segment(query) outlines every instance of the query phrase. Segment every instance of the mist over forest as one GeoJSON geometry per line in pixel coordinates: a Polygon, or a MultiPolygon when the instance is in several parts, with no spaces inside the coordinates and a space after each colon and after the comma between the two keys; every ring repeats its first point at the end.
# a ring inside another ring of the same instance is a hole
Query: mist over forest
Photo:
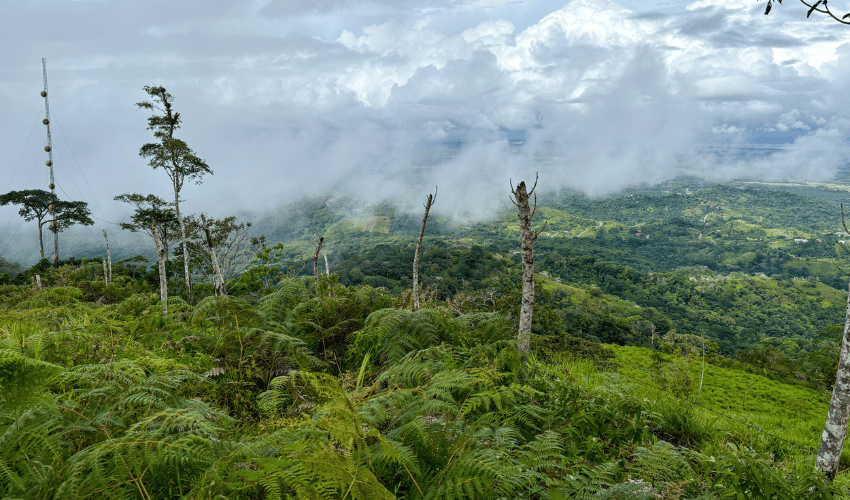
{"type": "MultiPolygon", "coordinates": [[[[6,3],[0,7],[0,28],[20,42],[0,48],[5,67],[0,92],[5,103],[0,146],[4,191],[46,187],[40,120],[41,57],[47,57],[59,197],[88,202],[96,218],[95,235],[130,213],[111,198],[125,192],[168,194],[168,180],[138,157],[139,147],[150,139],[145,113],[132,105],[144,98],[143,85],[166,85],[183,120],[179,134],[215,172],[183,193],[188,213],[224,214],[272,211],[292,201],[329,192],[373,203],[391,199],[401,210],[416,212],[421,195],[439,184],[443,196],[439,214],[456,221],[488,219],[505,204],[507,179],[529,179],[538,172],[546,190],[574,189],[595,197],[688,175],[720,182],[742,178],[766,181],[829,181],[848,160],[848,33],[839,26],[809,22],[784,7],[764,17],[761,5],[722,0],[665,3],[594,0],[427,4],[339,0],[304,9],[285,1],[184,3],[165,17],[154,15],[157,9],[88,2],[6,3]]],[[[0,255],[31,263],[32,227],[18,227],[15,208],[0,207],[4,243],[0,255]]],[[[73,244],[86,233],[73,229],[63,236],[73,244]]]]}

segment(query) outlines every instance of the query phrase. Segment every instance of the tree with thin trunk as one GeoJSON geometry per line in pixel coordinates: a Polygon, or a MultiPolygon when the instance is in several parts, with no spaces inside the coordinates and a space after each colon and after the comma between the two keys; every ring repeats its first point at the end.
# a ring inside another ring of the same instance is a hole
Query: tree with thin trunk
{"type": "MultiPolygon", "coordinates": [[[[848,288],[848,294],[842,343],[839,354],[838,367],[829,410],[816,460],[816,467],[823,471],[826,476],[833,479],[838,471],[839,462],[847,432],[848,420],[850,416],[850,288],[848,288]]],[[[841,209],[842,223],[845,233],[850,234],[846,224],[842,205],[841,209]]]]}
{"type": "Polygon", "coordinates": [[[169,238],[178,227],[176,214],[170,203],[154,195],[128,194],[122,194],[113,199],[131,204],[136,208],[130,223],[121,223],[121,228],[135,232],[144,232],[152,238],[156,247],[160,287],[160,296],[163,314],[167,314],[167,301],[168,295],[166,270],[165,263],[168,258],[169,238]]]}
{"type": "Polygon", "coordinates": [[[436,199],[437,192],[437,188],[435,185],[435,192],[433,195],[429,194],[425,204],[425,211],[415,251],[413,266],[413,286],[412,290],[413,300],[413,310],[418,311],[420,307],[419,294],[419,262],[421,253],[421,249],[425,228],[431,207],[436,199]]]}
{"type": "Polygon", "coordinates": [[[204,174],[212,174],[211,170],[204,160],[200,159],[190,147],[183,141],[174,137],[175,130],[180,128],[180,113],[172,111],[173,97],[161,86],[145,86],[144,90],[151,97],[151,101],[143,101],[135,104],[139,108],[157,111],[161,114],[154,114],[148,118],[148,130],[152,130],[158,142],[148,143],[141,147],[139,155],[147,160],[153,169],[162,168],[166,171],[171,181],[174,194],[174,211],[180,228],[183,251],[184,273],[188,296],[192,298],[192,285],[189,264],[189,253],[187,247],[187,234],[185,224],[180,213],[179,196],[186,179],[193,180],[199,185],[204,174]]]}
{"type": "Polygon", "coordinates": [[[511,200],[518,209],[518,217],[520,221],[521,234],[522,278],[522,298],[518,334],[518,349],[523,356],[528,355],[530,351],[530,340],[533,312],[533,307],[535,299],[534,282],[534,267],[533,254],[534,244],[540,232],[531,229],[531,221],[536,211],[537,205],[536,194],[534,200],[534,206],[530,208],[529,199],[534,193],[537,183],[537,175],[534,186],[528,192],[524,181],[522,181],[514,188],[510,180],[512,196],[511,200]]]}
{"type": "Polygon", "coordinates": [[[90,225],[94,224],[86,202],[55,200],[50,192],[44,190],[36,189],[34,190],[13,191],[0,195],[0,206],[11,204],[20,205],[19,214],[26,221],[38,220],[38,228],[41,259],[44,259],[43,226],[48,223],[50,231],[59,232],[75,224],[90,225]],[[55,204],[55,219],[51,218],[51,204],[55,204]]]}

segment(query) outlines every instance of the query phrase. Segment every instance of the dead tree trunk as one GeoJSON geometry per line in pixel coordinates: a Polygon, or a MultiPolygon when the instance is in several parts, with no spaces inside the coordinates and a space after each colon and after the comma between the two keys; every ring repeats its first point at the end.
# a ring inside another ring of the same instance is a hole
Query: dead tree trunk
{"type": "Polygon", "coordinates": [[[102,259],[103,267],[105,285],[108,286],[109,282],[108,270],[107,265],[106,259],[102,259]]]}
{"type": "Polygon", "coordinates": [[[840,458],[844,445],[850,413],[850,290],[849,288],[844,332],[839,357],[838,369],[829,410],[816,461],[816,467],[821,469],[829,478],[834,478],[837,472],[840,458]]]}
{"type": "Polygon", "coordinates": [[[327,254],[323,254],[325,265],[326,276],[329,276],[329,267],[327,254]]]}
{"type": "Polygon", "coordinates": [[[168,291],[167,290],[167,280],[165,262],[165,249],[163,244],[155,227],[151,227],[150,230],[156,246],[157,252],[158,268],[160,284],[160,296],[162,307],[162,313],[166,315],[168,311],[167,306],[168,291]]]}
{"type": "Polygon", "coordinates": [[[103,229],[103,235],[106,241],[107,255],[107,260],[108,268],[105,268],[106,280],[107,286],[112,280],[112,269],[111,250],[107,231],[103,229]]]}
{"type": "Polygon", "coordinates": [[[200,216],[205,234],[206,240],[207,250],[210,256],[211,261],[215,278],[214,288],[216,296],[222,296],[226,295],[226,290],[223,275],[218,260],[215,246],[212,239],[208,223],[203,213],[200,216]]]}
{"type": "Polygon", "coordinates": [[[324,241],[324,237],[320,237],[316,246],[316,251],[313,258],[313,274],[316,281],[318,281],[319,277],[318,264],[318,258],[322,248],[324,241]]]}
{"type": "Polygon", "coordinates": [[[535,293],[534,288],[534,270],[533,251],[534,243],[540,231],[531,231],[531,220],[536,211],[536,195],[534,199],[534,207],[529,207],[529,200],[535,189],[538,181],[536,177],[534,186],[528,192],[524,181],[520,182],[515,189],[511,180],[511,191],[513,195],[512,201],[518,209],[518,218],[520,219],[521,237],[522,272],[522,297],[518,335],[518,349],[523,356],[530,353],[530,340],[535,293]]]}
{"type": "MultiPolygon", "coordinates": [[[[829,410],[816,460],[816,467],[822,470],[827,477],[833,480],[838,470],[839,462],[847,432],[848,418],[850,418],[850,288],[849,286],[845,318],[845,325],[839,357],[836,380],[834,386],[829,410]]],[[[842,206],[842,222],[845,232],[850,236],[845,220],[842,206]]]]}
{"type": "Polygon", "coordinates": [[[430,209],[436,199],[437,191],[436,186],[434,195],[429,194],[425,206],[425,211],[415,251],[413,266],[413,271],[412,292],[414,305],[413,306],[413,311],[418,311],[420,307],[419,294],[419,272],[418,274],[422,242],[427,221],[430,209]]]}

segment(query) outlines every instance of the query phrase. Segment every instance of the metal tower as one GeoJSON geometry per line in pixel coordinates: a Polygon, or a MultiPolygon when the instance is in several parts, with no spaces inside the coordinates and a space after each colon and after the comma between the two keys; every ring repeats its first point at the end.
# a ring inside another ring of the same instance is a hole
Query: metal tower
{"type": "Polygon", "coordinates": [[[55,185],[52,156],[52,141],[50,127],[50,116],[48,96],[48,89],[46,63],[46,58],[42,58],[43,68],[43,79],[44,89],[40,94],[45,100],[45,117],[42,122],[46,126],[47,136],[47,144],[44,149],[47,152],[48,158],[45,165],[49,168],[49,173],[50,181],[49,186],[51,193],[51,202],[49,209],[52,220],[49,226],[54,234],[54,251],[53,259],[55,267],[59,267],[58,244],[58,223],[56,217],[56,203],[57,199],[55,191],[55,185]]]}

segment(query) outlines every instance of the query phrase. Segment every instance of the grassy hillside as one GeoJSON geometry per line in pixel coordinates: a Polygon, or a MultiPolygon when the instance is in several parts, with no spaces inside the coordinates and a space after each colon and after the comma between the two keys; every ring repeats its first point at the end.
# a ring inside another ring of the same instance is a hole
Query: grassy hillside
{"type": "Polygon", "coordinates": [[[719,427],[730,429],[737,433],[765,431],[760,438],[770,440],[770,434],[782,439],[789,445],[798,445],[801,449],[816,450],[820,444],[820,437],[829,407],[829,393],[774,380],[761,375],[707,363],[703,378],[701,358],[697,349],[689,357],[680,353],[661,355],[653,359],[654,350],[624,346],[612,346],[615,352],[618,372],[632,385],[638,387],[655,400],[667,398],[677,393],[687,400],[697,402],[700,407],[710,410],[702,413],[708,418],[714,419],[719,427]],[[689,377],[684,383],[673,376],[682,367],[689,377]],[[703,383],[701,392],[698,387],[702,377],[703,383]]]}

